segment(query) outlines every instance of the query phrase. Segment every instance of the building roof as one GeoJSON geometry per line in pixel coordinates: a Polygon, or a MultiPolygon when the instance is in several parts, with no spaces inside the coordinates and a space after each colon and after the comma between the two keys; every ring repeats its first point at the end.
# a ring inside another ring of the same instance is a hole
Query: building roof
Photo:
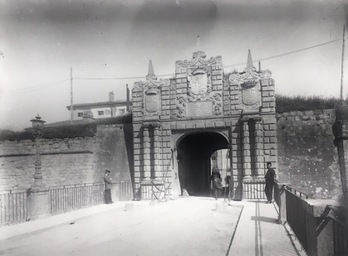
{"type": "MultiPolygon", "coordinates": [[[[109,101],[101,102],[87,103],[73,104],[73,109],[88,109],[98,107],[108,107],[121,106],[125,106],[127,105],[127,101],[125,100],[118,100],[114,101],[109,101]]],[[[69,106],[66,107],[69,111],[71,106],[70,106],[69,106]]],[[[131,100],[129,103],[130,107],[132,104],[131,100]]]]}
{"type": "Polygon", "coordinates": [[[45,128],[55,127],[68,126],[80,125],[97,124],[120,124],[131,123],[132,121],[132,115],[133,114],[129,113],[128,114],[124,114],[116,117],[111,117],[95,119],[91,118],[87,118],[74,120],[67,120],[58,122],[50,123],[46,125],[45,124],[45,128]]]}

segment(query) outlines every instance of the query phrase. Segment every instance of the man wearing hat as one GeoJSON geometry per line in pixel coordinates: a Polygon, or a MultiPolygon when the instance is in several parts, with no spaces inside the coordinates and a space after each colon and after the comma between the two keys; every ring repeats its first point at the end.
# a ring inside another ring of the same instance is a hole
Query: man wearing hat
{"type": "Polygon", "coordinates": [[[105,186],[105,192],[104,196],[105,202],[106,204],[110,204],[113,203],[111,197],[111,192],[112,180],[109,175],[110,175],[110,171],[109,170],[105,170],[104,178],[105,186]]]}
{"type": "Polygon", "coordinates": [[[272,164],[271,162],[267,162],[267,169],[268,169],[265,176],[265,189],[264,191],[266,195],[267,199],[267,203],[272,203],[273,193],[273,186],[274,188],[276,174],[274,169],[272,168],[272,164]]]}

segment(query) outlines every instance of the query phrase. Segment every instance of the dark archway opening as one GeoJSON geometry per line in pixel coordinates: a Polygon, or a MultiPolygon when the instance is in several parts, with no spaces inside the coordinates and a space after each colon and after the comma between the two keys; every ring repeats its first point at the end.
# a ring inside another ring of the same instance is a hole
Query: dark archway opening
{"type": "Polygon", "coordinates": [[[218,149],[228,148],[228,142],[225,137],[218,133],[212,132],[203,132],[201,133],[195,133],[187,135],[181,140],[177,146],[178,154],[178,161],[180,185],[182,189],[186,189],[189,195],[200,196],[208,196],[210,193],[210,180],[211,166],[210,157],[218,149]]]}

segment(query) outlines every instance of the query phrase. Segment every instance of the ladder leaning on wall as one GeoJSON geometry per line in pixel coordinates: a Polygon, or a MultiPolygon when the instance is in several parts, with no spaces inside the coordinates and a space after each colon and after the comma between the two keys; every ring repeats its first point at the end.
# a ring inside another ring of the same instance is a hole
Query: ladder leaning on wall
{"type": "MultiPolygon", "coordinates": [[[[166,166],[166,169],[161,178],[162,179],[156,182],[155,183],[154,179],[151,179],[151,201],[156,202],[163,202],[168,200],[169,192],[171,185],[171,181],[170,183],[168,179],[168,175],[171,165],[172,164],[169,164],[164,166],[166,166]]],[[[169,162],[170,163],[171,163],[173,158],[173,153],[169,162]]]]}
{"type": "Polygon", "coordinates": [[[162,148],[161,146],[162,154],[162,166],[166,168],[160,180],[157,180],[157,182],[154,181],[154,179],[151,179],[151,201],[155,202],[155,201],[159,202],[163,202],[168,200],[169,192],[171,186],[171,182],[168,179],[168,175],[169,171],[171,168],[171,164],[173,160],[173,154],[172,152],[171,157],[169,160],[169,164],[164,165],[163,156],[163,145],[164,143],[163,138],[163,134],[162,125],[161,127],[161,132],[162,148]]]}

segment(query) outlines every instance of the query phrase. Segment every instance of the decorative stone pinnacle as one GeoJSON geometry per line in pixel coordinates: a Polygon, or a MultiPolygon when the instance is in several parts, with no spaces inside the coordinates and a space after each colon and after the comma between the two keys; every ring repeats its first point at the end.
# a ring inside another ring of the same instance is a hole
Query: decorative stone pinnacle
{"type": "Polygon", "coordinates": [[[151,79],[156,78],[154,71],[153,65],[151,59],[149,62],[148,73],[146,77],[148,80],[151,79]]]}
{"type": "Polygon", "coordinates": [[[198,35],[196,39],[196,51],[200,51],[201,50],[200,47],[201,49],[200,44],[200,36],[198,35]]]}
{"type": "Polygon", "coordinates": [[[254,66],[253,67],[253,62],[250,49],[248,51],[247,66],[247,68],[253,68],[254,66]]]}

